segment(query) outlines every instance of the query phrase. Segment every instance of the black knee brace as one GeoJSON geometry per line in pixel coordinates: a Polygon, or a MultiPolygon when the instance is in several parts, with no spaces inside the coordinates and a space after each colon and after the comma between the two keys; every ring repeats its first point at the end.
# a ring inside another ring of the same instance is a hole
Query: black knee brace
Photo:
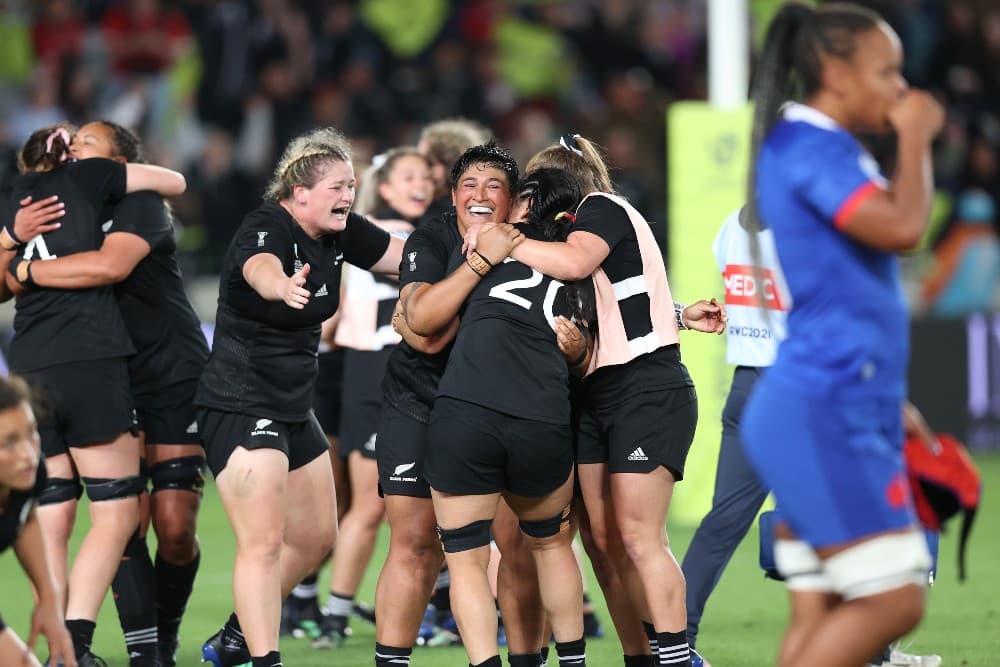
{"type": "Polygon", "coordinates": [[[151,467],[150,472],[153,493],[163,490],[179,490],[190,491],[201,495],[205,481],[203,469],[206,459],[202,456],[195,455],[171,459],[157,463],[151,467]]]}
{"type": "Polygon", "coordinates": [[[519,520],[519,525],[522,532],[527,536],[540,539],[551,537],[556,535],[564,529],[568,529],[570,522],[571,508],[568,506],[558,514],[546,519],[533,521],[519,520]]]}
{"type": "Polygon", "coordinates": [[[489,545],[491,537],[491,529],[492,520],[487,519],[474,522],[456,529],[445,529],[438,527],[439,536],[446,553],[457,553],[489,545]]]}
{"type": "Polygon", "coordinates": [[[56,478],[48,478],[39,496],[39,505],[46,505],[56,504],[73,500],[78,500],[81,496],[83,492],[83,487],[78,479],[56,478]]]}
{"type": "Polygon", "coordinates": [[[137,475],[114,479],[82,477],[82,480],[85,484],[88,497],[92,502],[120,499],[138,495],[146,489],[146,478],[137,475]]]}

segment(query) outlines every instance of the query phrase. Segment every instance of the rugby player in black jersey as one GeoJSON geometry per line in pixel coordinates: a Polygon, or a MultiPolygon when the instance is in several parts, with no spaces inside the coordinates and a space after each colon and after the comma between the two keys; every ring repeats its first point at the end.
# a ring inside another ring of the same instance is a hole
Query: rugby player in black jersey
{"type": "MultiPolygon", "coordinates": [[[[697,420],[696,400],[693,385],[680,359],[676,330],[683,327],[721,334],[725,325],[725,310],[712,299],[686,307],[675,303],[670,317],[670,294],[662,258],[643,217],[623,199],[614,196],[607,169],[593,144],[577,135],[567,135],[531,159],[528,169],[548,167],[562,169],[573,176],[588,195],[577,209],[575,222],[565,243],[546,244],[530,241],[514,251],[513,256],[538,270],[569,281],[595,273],[600,328],[597,351],[587,371],[588,409],[578,435],[578,465],[581,487],[592,530],[596,525],[604,534],[591,536],[613,560],[633,606],[645,622],[654,664],[691,665],[694,657],[687,647],[683,576],[669,548],[664,524],[675,481],[680,481],[697,420]],[[605,493],[605,475],[610,472],[610,498],[605,493]]],[[[623,641],[627,665],[649,665],[634,625],[623,641]]]]}
{"type": "Polygon", "coordinates": [[[15,185],[15,202],[30,194],[37,201],[56,193],[68,211],[59,228],[29,240],[16,238],[6,226],[0,239],[3,246],[22,244],[10,265],[11,281],[18,292],[11,356],[11,368],[39,385],[52,405],[51,414],[40,429],[48,476],[39,514],[54,568],[65,579],[66,551],[80,489],[77,473],[86,485],[91,504],[92,525],[77,555],[69,578],[66,618],[81,665],[99,664],[89,650],[97,613],[127,541],[138,525],[138,504],[135,497],[145,485],[139,474],[139,446],[135,434],[135,414],[128,384],[126,357],[134,351],[110,286],[76,290],[33,286],[33,264],[100,247],[103,238],[100,211],[130,191],[154,189],[166,195],[181,194],[185,187],[183,175],[151,165],[122,165],[105,159],[68,163],[70,134],[66,128],[54,127],[34,132],[18,156],[22,173],[15,185]]]}
{"type": "MultiPolygon", "coordinates": [[[[467,209],[446,213],[420,225],[407,240],[400,269],[401,298],[392,322],[404,339],[390,355],[383,384],[384,399],[376,451],[380,485],[385,496],[386,512],[391,531],[389,551],[376,587],[376,665],[407,665],[430,594],[443,562],[429,488],[424,477],[424,460],[428,445],[426,429],[437,388],[458,323],[455,317],[465,298],[451,299],[444,309],[451,309],[436,333],[425,336],[415,335],[408,327],[402,309],[407,297],[420,299],[426,290],[441,284],[443,293],[449,293],[448,262],[452,252],[461,246],[463,235],[473,220],[505,221],[510,209],[510,180],[516,181],[517,168],[512,162],[510,176],[504,175],[504,185],[487,191],[473,214],[467,209]]],[[[457,175],[469,168],[489,166],[497,171],[506,154],[492,153],[477,145],[464,153],[457,175]]],[[[497,257],[505,257],[519,233],[506,224],[489,237],[490,250],[497,257]]]]}
{"type": "Polygon", "coordinates": [[[279,665],[278,637],[281,600],[330,551],[336,539],[336,502],[327,441],[311,409],[321,323],[335,312],[339,303],[341,270],[343,261],[380,273],[397,272],[403,243],[351,211],[356,189],[349,147],[341,132],[326,127],[296,138],[286,148],[265,194],[265,203],[245,218],[227,251],[222,274],[213,350],[200,380],[195,400],[208,461],[238,543],[232,581],[236,614],[203,646],[203,657],[218,667],[252,661],[254,667],[279,665]]]}
{"type": "MultiPolygon", "coordinates": [[[[195,419],[193,400],[197,381],[209,352],[198,318],[187,297],[177,260],[171,215],[159,193],[147,191],[130,194],[116,205],[102,227],[106,235],[100,250],[77,253],[31,266],[35,285],[66,289],[80,289],[113,284],[121,313],[137,353],[129,358],[129,378],[152,483],[151,516],[158,543],[155,570],[146,547],[144,533],[137,530],[128,543],[122,564],[112,586],[132,666],[150,663],[158,651],[165,665],[174,665],[178,629],[198,569],[199,553],[196,537],[196,517],[202,493],[204,456],[195,419]]],[[[140,140],[130,130],[109,121],[96,121],[82,126],[75,134],[70,153],[77,159],[105,158],[124,163],[141,162],[140,140]]]]}
{"type": "Polygon", "coordinates": [[[37,600],[32,614],[30,634],[27,645],[0,619],[0,664],[42,667],[32,652],[38,634],[46,636],[51,664],[62,664],[66,667],[76,667],[76,661],[70,636],[64,625],[63,612],[57,582],[48,561],[37,516],[37,503],[46,481],[45,467],[41,459],[39,435],[26,384],[18,378],[0,378],[0,554],[11,546],[34,587],[37,600]]]}
{"type": "MultiPolygon", "coordinates": [[[[569,287],[517,262],[482,255],[482,246],[465,258],[458,249],[453,255],[474,278],[474,286],[462,312],[462,321],[439,388],[430,422],[426,477],[431,485],[436,516],[453,583],[453,607],[471,664],[500,667],[496,641],[496,622],[486,574],[490,528],[501,494],[515,514],[535,563],[542,603],[551,624],[561,665],[585,665],[582,611],[582,581],[571,546],[570,506],[573,490],[573,460],[567,363],[557,343],[555,320],[558,315],[582,317],[577,299],[568,297],[569,287]]],[[[552,174],[529,175],[522,199],[530,203],[527,224],[517,225],[529,239],[553,240],[555,215],[577,203],[580,193],[573,180],[563,177],[563,196],[536,196],[535,189],[552,174]]],[[[456,207],[460,210],[481,196],[476,191],[497,177],[485,169],[477,174],[468,169],[457,181],[456,207]]],[[[533,655],[517,655],[512,665],[538,665],[537,643],[533,655]]],[[[554,179],[546,185],[548,195],[554,194],[560,183],[554,179]]]]}

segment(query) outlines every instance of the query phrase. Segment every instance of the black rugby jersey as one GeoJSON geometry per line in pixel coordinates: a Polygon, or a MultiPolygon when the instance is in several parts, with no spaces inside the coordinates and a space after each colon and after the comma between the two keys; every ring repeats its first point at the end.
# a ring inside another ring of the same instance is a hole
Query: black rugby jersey
{"type": "MultiPolygon", "coordinates": [[[[508,415],[555,424],[569,424],[570,411],[567,362],[558,347],[552,320],[557,315],[570,316],[563,283],[509,258],[487,273],[472,292],[465,305],[459,330],[437,395],[461,399],[508,415]]],[[[534,227],[521,225],[525,237],[542,240],[542,233],[534,227]]],[[[456,267],[466,260],[459,249],[454,252],[452,262],[456,267]]]]}
{"type": "Polygon", "coordinates": [[[155,192],[145,191],[127,195],[114,209],[108,234],[123,232],[139,236],[150,245],[151,251],[115,289],[120,309],[137,353],[128,361],[132,392],[137,395],[148,394],[184,381],[199,377],[208,357],[208,347],[197,316],[186,294],[177,258],[172,219],[162,197],[155,192]]]}
{"type": "MultiPolygon", "coordinates": [[[[643,275],[643,264],[635,229],[625,209],[607,197],[593,196],[585,199],[578,209],[571,232],[585,231],[596,235],[606,242],[611,249],[609,255],[600,265],[613,285],[643,275]]],[[[589,392],[595,401],[614,400],[621,397],[624,390],[631,392],[644,390],[694,385],[691,378],[680,362],[680,354],[676,346],[669,346],[638,357],[628,364],[600,368],[586,378],[589,392]]],[[[618,302],[628,339],[643,337],[653,331],[649,295],[642,291],[618,302]]]]}
{"type": "MultiPolygon", "coordinates": [[[[385,401],[413,419],[427,423],[450,350],[450,345],[436,355],[427,355],[413,349],[404,340],[394,348],[388,360],[382,387],[385,401]]],[[[421,225],[407,238],[400,267],[400,290],[410,283],[420,282],[434,284],[447,277],[449,260],[454,249],[461,247],[463,238],[459,231],[456,217],[453,211],[444,214],[421,225]]]]}
{"type": "Polygon", "coordinates": [[[0,514],[0,554],[15,543],[31,511],[36,505],[47,479],[44,460],[39,462],[34,488],[26,491],[12,490],[8,499],[7,506],[0,514]]]}
{"type": "Polygon", "coordinates": [[[349,213],[345,230],[313,239],[306,234],[287,211],[276,202],[268,202],[247,216],[237,231],[225,257],[222,271],[213,349],[199,383],[195,405],[289,422],[305,420],[311,407],[317,370],[317,353],[321,324],[338,309],[342,264],[344,260],[367,270],[387,252],[390,236],[360,215],[349,213]],[[249,257],[262,253],[273,254],[281,260],[285,274],[292,275],[308,262],[310,270],[305,287],[312,293],[308,303],[303,310],[292,309],[282,301],[266,301],[246,282],[241,271],[249,257]]]}
{"type": "MultiPolygon", "coordinates": [[[[64,363],[129,356],[134,351],[111,286],[74,290],[33,286],[17,299],[14,325],[15,333],[11,346],[11,369],[17,372],[33,371],[64,363]]],[[[107,203],[125,196],[126,173],[124,164],[97,158],[68,164],[45,173],[30,173],[19,176],[14,185],[13,203],[30,194],[36,201],[55,194],[66,204],[66,214],[61,220],[61,227],[37,237],[18,250],[18,255],[26,259],[41,261],[74,253],[97,250],[103,241],[101,213],[107,203]]]]}

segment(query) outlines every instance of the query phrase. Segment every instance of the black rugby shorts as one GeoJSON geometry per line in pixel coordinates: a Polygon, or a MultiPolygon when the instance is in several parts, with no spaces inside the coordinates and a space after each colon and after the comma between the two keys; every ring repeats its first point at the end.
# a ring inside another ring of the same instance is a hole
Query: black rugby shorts
{"type": "Polygon", "coordinates": [[[38,390],[40,403],[39,428],[43,452],[47,457],[67,453],[69,447],[80,447],[111,441],[126,432],[137,433],[136,413],[130,392],[127,365],[124,358],[115,358],[67,363],[24,373],[23,377],[38,390]]]}
{"type": "Polygon", "coordinates": [[[425,477],[425,460],[428,444],[428,425],[404,414],[387,403],[382,411],[378,429],[377,461],[379,474],[379,484],[382,495],[394,495],[431,498],[430,488],[425,477]]]}
{"type": "Polygon", "coordinates": [[[198,383],[197,378],[162,389],[156,393],[135,395],[134,399],[138,418],[139,427],[145,434],[146,445],[202,444],[197,420],[196,409],[193,403],[198,383]]]}
{"type": "Polygon", "coordinates": [[[260,449],[277,449],[288,457],[290,471],[304,466],[328,451],[329,444],[312,410],[305,420],[296,422],[282,422],[245,414],[226,412],[202,407],[197,409],[197,417],[205,448],[208,465],[214,476],[218,476],[227,464],[229,458],[239,445],[249,450],[260,449]]]}
{"type": "Polygon", "coordinates": [[[578,463],[607,462],[610,473],[647,473],[662,465],[669,469],[677,481],[683,478],[685,462],[693,439],[697,422],[697,397],[693,387],[682,386],[628,394],[613,405],[595,405],[583,416],[577,436],[578,463]]]}
{"type": "Polygon", "coordinates": [[[431,445],[428,449],[426,475],[431,487],[442,492],[464,495],[475,495],[506,491],[525,497],[540,497],[552,492],[565,483],[573,468],[574,456],[570,426],[519,418],[494,411],[479,405],[448,397],[441,397],[436,400],[429,425],[428,438],[431,445]]]}

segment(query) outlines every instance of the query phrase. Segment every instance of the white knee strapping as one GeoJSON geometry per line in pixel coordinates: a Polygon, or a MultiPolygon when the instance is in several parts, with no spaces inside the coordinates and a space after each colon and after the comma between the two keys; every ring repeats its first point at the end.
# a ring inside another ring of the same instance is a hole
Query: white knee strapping
{"type": "Polygon", "coordinates": [[[774,547],[774,557],[777,570],[785,579],[786,585],[790,590],[811,591],[833,591],[833,585],[823,570],[822,564],[812,547],[804,541],[796,540],[776,539],[774,547]]]}
{"type": "Polygon", "coordinates": [[[904,533],[889,534],[870,539],[828,558],[823,564],[823,568],[837,593],[847,600],[879,594],[910,584],[927,586],[931,559],[924,536],[915,530],[904,533]]]}

